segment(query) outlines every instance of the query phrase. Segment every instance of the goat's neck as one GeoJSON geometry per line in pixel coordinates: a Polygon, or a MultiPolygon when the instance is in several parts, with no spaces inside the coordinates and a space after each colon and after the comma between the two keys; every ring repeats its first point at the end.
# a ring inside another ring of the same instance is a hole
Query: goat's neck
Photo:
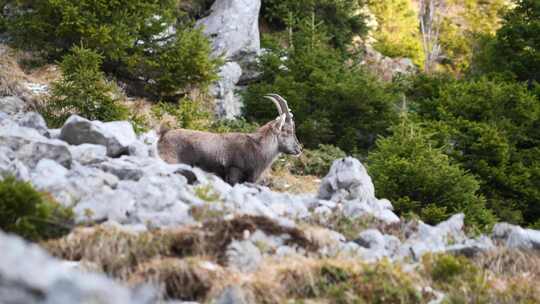
{"type": "Polygon", "coordinates": [[[265,167],[269,166],[275,159],[279,154],[279,147],[277,135],[273,133],[271,129],[263,129],[256,132],[256,136],[259,144],[261,161],[265,164],[265,167]]]}

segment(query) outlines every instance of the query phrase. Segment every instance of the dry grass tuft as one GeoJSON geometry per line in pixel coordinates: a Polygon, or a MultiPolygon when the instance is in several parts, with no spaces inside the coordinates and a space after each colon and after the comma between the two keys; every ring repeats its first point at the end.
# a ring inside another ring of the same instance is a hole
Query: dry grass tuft
{"type": "Polygon", "coordinates": [[[162,294],[165,299],[177,299],[185,301],[205,301],[210,295],[215,295],[221,290],[230,282],[234,280],[234,275],[227,273],[223,268],[204,258],[188,258],[184,259],[170,258],[163,258],[159,259],[153,259],[138,266],[130,277],[128,281],[131,284],[149,283],[158,287],[162,290],[162,294]]]}
{"type": "Polygon", "coordinates": [[[136,266],[156,256],[166,255],[170,254],[170,250],[172,235],[170,231],[156,232],[147,232],[138,234],[134,234],[113,228],[108,228],[98,227],[96,228],[79,228],[75,230],[68,236],[57,240],[47,241],[41,245],[52,254],[59,258],[75,261],[86,261],[94,263],[100,267],[100,270],[113,276],[118,278],[125,279],[130,276],[136,266]]]}
{"type": "Polygon", "coordinates": [[[524,277],[540,283],[540,254],[533,251],[519,250],[500,247],[495,250],[480,254],[472,261],[480,268],[489,271],[495,276],[516,277],[524,277]]]}
{"type": "Polygon", "coordinates": [[[317,176],[307,175],[297,175],[291,174],[289,170],[285,168],[280,168],[274,169],[268,171],[265,177],[265,185],[266,185],[273,190],[279,192],[286,192],[295,194],[312,193],[316,193],[320,185],[321,180],[317,176]]]}
{"type": "Polygon", "coordinates": [[[295,244],[309,251],[314,251],[319,248],[307,237],[302,230],[295,228],[285,227],[268,218],[260,216],[252,216],[244,215],[231,220],[215,219],[210,220],[204,223],[200,229],[194,229],[189,233],[185,233],[177,236],[172,247],[173,252],[181,256],[198,255],[214,256],[220,264],[224,264],[224,254],[228,245],[234,240],[240,240],[244,238],[245,231],[252,233],[257,230],[261,230],[269,235],[278,235],[287,234],[291,237],[286,244],[295,244]]]}
{"type": "Polygon", "coordinates": [[[29,92],[26,88],[22,83],[24,81],[28,78],[20,67],[17,62],[16,56],[16,52],[7,46],[0,43],[0,96],[16,96],[23,97],[29,95],[29,92]]]}
{"type": "Polygon", "coordinates": [[[135,234],[112,228],[99,227],[93,228],[78,228],[69,235],[61,239],[44,242],[42,245],[53,255],[62,259],[78,261],[89,261],[100,265],[103,271],[115,277],[124,278],[128,277],[138,265],[156,257],[175,257],[206,256],[223,265],[226,261],[224,256],[227,246],[234,240],[243,239],[245,231],[253,232],[259,229],[270,235],[279,235],[286,234],[290,235],[289,244],[295,244],[313,252],[319,247],[303,233],[300,229],[281,226],[274,221],[265,217],[249,216],[241,216],[231,220],[215,219],[209,220],[200,226],[146,232],[135,234]]]}

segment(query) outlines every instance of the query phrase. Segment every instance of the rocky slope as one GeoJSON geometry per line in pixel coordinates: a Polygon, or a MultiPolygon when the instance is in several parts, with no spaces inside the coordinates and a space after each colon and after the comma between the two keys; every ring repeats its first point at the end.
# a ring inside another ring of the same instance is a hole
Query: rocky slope
{"type": "MultiPolygon", "coordinates": [[[[12,175],[21,180],[28,181],[41,191],[48,192],[64,206],[73,208],[76,224],[89,227],[75,228],[69,236],[42,244],[54,257],[75,262],[70,264],[52,258],[34,245],[26,244],[16,237],[0,233],[0,299],[5,303],[69,303],[91,301],[95,303],[149,303],[166,300],[216,301],[220,303],[254,303],[265,297],[258,280],[281,266],[292,272],[299,265],[306,271],[316,269],[323,263],[337,263],[341,266],[389,264],[407,268],[413,278],[427,255],[446,253],[475,258],[510,248],[524,250],[540,261],[540,232],[503,223],[497,224],[490,235],[469,236],[464,231],[464,215],[458,214],[435,226],[416,221],[405,222],[393,213],[391,201],[376,198],[373,184],[364,166],[356,159],[349,157],[335,161],[316,193],[297,195],[275,192],[265,187],[252,184],[228,185],[217,177],[190,166],[166,164],[156,156],[154,131],[137,136],[129,122],[108,122],[90,121],[75,115],[69,118],[61,129],[48,129],[42,117],[35,112],[24,112],[26,105],[18,96],[0,97],[0,176],[12,175]],[[135,290],[125,288],[94,272],[102,272],[139,288],[135,290]],[[27,275],[40,269],[40,276],[27,275]]],[[[431,289],[431,282],[417,281],[410,290],[422,290],[420,302],[444,298],[444,294],[431,289]]],[[[264,301],[278,303],[284,299],[305,296],[280,289],[282,293],[264,301]]],[[[265,283],[282,285],[273,272],[265,283]]],[[[540,262],[531,269],[533,274],[540,275],[540,262]]],[[[279,290],[275,286],[267,290],[279,290]]]]}

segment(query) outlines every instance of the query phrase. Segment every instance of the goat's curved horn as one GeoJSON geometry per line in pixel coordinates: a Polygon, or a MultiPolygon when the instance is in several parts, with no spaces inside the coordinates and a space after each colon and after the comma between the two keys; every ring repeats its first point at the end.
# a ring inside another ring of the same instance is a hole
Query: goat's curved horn
{"type": "Polygon", "coordinates": [[[264,98],[266,98],[270,100],[275,104],[278,111],[280,117],[283,113],[283,112],[281,104],[272,94],[269,94],[264,96],[264,98]]]}
{"type": "Polygon", "coordinates": [[[287,121],[292,119],[292,114],[287,102],[284,98],[277,94],[273,93],[272,94],[268,94],[267,96],[271,96],[275,98],[279,101],[279,103],[281,106],[282,112],[286,114],[287,121]]]}

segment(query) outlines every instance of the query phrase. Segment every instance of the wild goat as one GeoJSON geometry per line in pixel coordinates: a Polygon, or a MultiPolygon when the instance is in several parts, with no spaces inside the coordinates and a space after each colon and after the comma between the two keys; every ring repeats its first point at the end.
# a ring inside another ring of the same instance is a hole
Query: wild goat
{"type": "Polygon", "coordinates": [[[159,132],[158,151],[161,158],[168,163],[182,163],[198,167],[208,172],[214,173],[230,184],[248,182],[255,183],[280,153],[298,155],[303,151],[295,133],[295,125],[292,114],[285,99],[276,94],[269,94],[264,96],[276,105],[279,115],[276,119],[265,124],[253,133],[225,133],[221,134],[183,129],[168,130],[162,125],[159,132]]]}

